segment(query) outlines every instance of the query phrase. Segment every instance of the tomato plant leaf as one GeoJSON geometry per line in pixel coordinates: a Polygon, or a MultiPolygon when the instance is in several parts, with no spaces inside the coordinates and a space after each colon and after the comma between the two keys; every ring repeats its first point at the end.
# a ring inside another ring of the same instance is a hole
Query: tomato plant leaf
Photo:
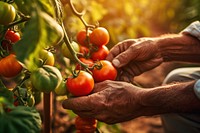
{"type": "Polygon", "coordinates": [[[0,81],[0,97],[4,97],[5,98],[11,103],[13,103],[14,99],[13,98],[13,93],[5,87],[5,86],[1,80],[0,81]]]}
{"type": "Polygon", "coordinates": [[[24,133],[40,133],[41,127],[41,119],[39,113],[35,110],[37,109],[23,106],[18,106],[13,108],[12,108],[10,112],[4,113],[1,115],[0,116],[0,132],[15,133],[19,133],[17,132],[24,133]]]}
{"type": "Polygon", "coordinates": [[[35,7],[30,20],[25,24],[25,28],[23,30],[23,35],[24,35],[21,40],[16,43],[16,45],[14,45],[14,51],[16,52],[17,58],[19,61],[23,63],[28,70],[32,71],[36,69],[38,67],[35,62],[39,61],[37,60],[40,50],[53,45],[59,42],[63,37],[63,32],[61,27],[57,22],[56,20],[46,13],[35,7]]]}

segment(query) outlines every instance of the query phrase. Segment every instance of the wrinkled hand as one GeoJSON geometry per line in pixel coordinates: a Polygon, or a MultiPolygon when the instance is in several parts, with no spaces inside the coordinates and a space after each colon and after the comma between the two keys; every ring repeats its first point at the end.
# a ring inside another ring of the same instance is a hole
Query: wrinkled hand
{"type": "Polygon", "coordinates": [[[140,113],[142,112],[141,105],[139,104],[140,96],[138,92],[140,92],[144,89],[140,89],[137,87],[132,85],[132,84],[124,82],[110,81],[107,80],[100,83],[95,84],[94,93],[88,96],[73,98],[68,99],[63,102],[63,108],[72,110],[81,117],[91,117],[103,122],[110,124],[127,121],[137,117],[141,115],[140,113]]]}
{"type": "Polygon", "coordinates": [[[111,49],[109,55],[107,56],[107,60],[111,61],[116,68],[118,68],[119,71],[118,76],[120,78],[119,80],[127,81],[131,79],[135,76],[139,75],[146,71],[150,70],[156,67],[162,63],[163,61],[158,47],[156,43],[157,43],[157,39],[155,38],[142,38],[140,39],[131,39],[120,42],[115,46],[111,49]]]}

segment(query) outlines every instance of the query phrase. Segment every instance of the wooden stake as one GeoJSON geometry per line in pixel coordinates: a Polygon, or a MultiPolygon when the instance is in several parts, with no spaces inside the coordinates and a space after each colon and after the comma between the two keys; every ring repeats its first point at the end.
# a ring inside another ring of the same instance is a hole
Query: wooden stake
{"type": "Polygon", "coordinates": [[[51,120],[52,116],[52,94],[51,92],[49,93],[44,93],[44,99],[43,103],[44,111],[43,117],[44,115],[44,122],[43,120],[44,124],[44,133],[52,133],[52,127],[51,129],[52,125],[52,120],[51,122],[52,118],[51,120]]]}

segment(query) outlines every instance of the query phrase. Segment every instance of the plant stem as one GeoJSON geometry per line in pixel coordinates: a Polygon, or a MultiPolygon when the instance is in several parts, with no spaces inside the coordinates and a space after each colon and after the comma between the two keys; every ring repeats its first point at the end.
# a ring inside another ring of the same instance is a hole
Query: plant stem
{"type": "Polygon", "coordinates": [[[65,28],[63,23],[62,22],[62,26],[64,34],[64,41],[67,46],[73,57],[80,65],[86,69],[88,68],[88,65],[80,61],[77,56],[78,53],[75,51],[71,45],[71,43],[66,32],[65,28]]]}
{"type": "Polygon", "coordinates": [[[74,14],[75,15],[80,19],[86,28],[86,29],[91,28],[95,28],[95,26],[94,25],[90,25],[85,21],[83,17],[84,13],[82,11],[81,13],[76,10],[72,2],[72,0],[69,0],[68,3],[70,7],[72,10],[72,11],[74,14]]]}

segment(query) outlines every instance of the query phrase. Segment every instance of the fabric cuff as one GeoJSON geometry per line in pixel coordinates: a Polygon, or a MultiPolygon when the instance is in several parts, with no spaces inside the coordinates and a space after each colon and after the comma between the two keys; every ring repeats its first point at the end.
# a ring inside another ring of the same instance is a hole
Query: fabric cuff
{"type": "Polygon", "coordinates": [[[198,79],[194,85],[194,89],[193,87],[195,95],[200,99],[200,78],[199,81],[198,79]]]}
{"type": "Polygon", "coordinates": [[[189,34],[199,39],[200,41],[200,21],[196,21],[192,23],[181,32],[181,33],[188,34],[189,34]]]}

